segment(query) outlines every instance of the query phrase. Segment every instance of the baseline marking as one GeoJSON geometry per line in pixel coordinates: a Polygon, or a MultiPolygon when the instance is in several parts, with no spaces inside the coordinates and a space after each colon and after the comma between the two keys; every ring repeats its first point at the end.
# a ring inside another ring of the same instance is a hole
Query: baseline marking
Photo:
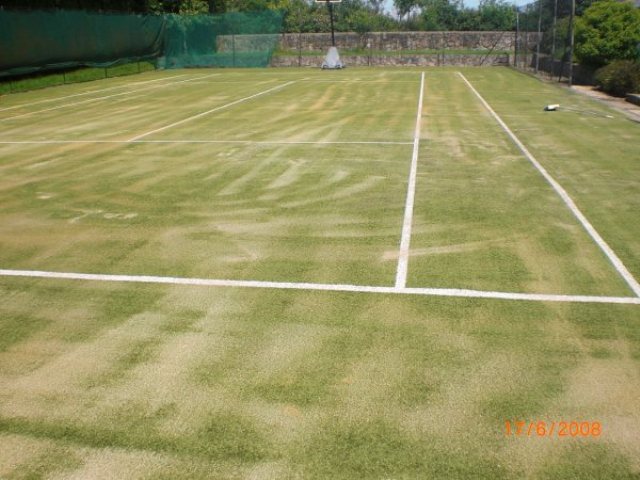
{"type": "Polygon", "coordinates": [[[583,214],[578,208],[566,191],[547,171],[535,158],[474,87],[461,72],[456,72],[464,81],[511,139],[525,156],[543,176],[561,198],[565,204],[582,225],[594,241],[604,253],[617,271],[622,277],[637,297],[640,297],[640,285],[626,267],[621,260],[609,246],[583,214]]]}
{"type": "Polygon", "coordinates": [[[422,111],[424,88],[425,75],[422,71],[421,78],[420,89],[414,134],[412,158],[409,178],[408,183],[403,223],[398,261],[395,284],[395,288],[402,289],[406,287],[406,283],[408,270],[408,263],[414,205],[417,169],[422,111]]]}
{"type": "Polygon", "coordinates": [[[130,142],[134,142],[152,134],[160,132],[176,126],[180,125],[207,115],[230,107],[257,97],[270,93],[270,92],[284,88],[296,82],[297,81],[291,81],[286,83],[240,99],[192,116],[165,126],[152,130],[136,136],[128,140],[130,142]]]}
{"type": "Polygon", "coordinates": [[[405,295],[433,296],[440,297],[458,297],[480,299],[491,299],[521,301],[594,303],[607,304],[625,304],[640,305],[640,298],[632,297],[620,297],[518,293],[470,290],[465,289],[425,288],[407,288],[399,289],[395,287],[350,285],[346,284],[331,284],[234,280],[136,275],[98,274],[42,271],[33,271],[0,269],[0,276],[67,280],[157,284],[196,286],[273,289],[292,290],[367,293],[405,295]]]}
{"type": "Polygon", "coordinates": [[[131,90],[115,94],[79,101],[58,106],[12,116],[3,118],[0,118],[0,122],[11,120],[27,116],[74,106],[85,104],[102,100],[130,94],[138,92],[145,91],[156,88],[163,88],[208,77],[213,76],[220,75],[219,72],[201,77],[193,78],[165,84],[131,90]]]}
{"type": "Polygon", "coordinates": [[[81,96],[110,91],[116,89],[129,87],[166,80],[174,79],[180,77],[186,76],[188,74],[180,74],[147,81],[137,82],[132,82],[128,84],[115,86],[102,89],[98,89],[80,93],[58,97],[46,99],[25,104],[10,106],[12,107],[0,108],[0,112],[20,108],[26,107],[43,103],[49,103],[55,101],[81,96]]]}

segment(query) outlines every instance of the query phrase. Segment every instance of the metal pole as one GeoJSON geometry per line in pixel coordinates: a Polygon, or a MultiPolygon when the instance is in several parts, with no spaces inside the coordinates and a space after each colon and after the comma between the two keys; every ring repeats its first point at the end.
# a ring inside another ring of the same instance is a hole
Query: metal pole
{"type": "Polygon", "coordinates": [[[553,61],[555,61],[556,36],[557,13],[558,5],[558,0],[555,0],[554,5],[554,13],[553,22],[552,33],[552,37],[551,56],[553,61]]]}
{"type": "Polygon", "coordinates": [[[571,87],[573,83],[573,61],[574,39],[574,28],[575,6],[575,0],[572,0],[570,20],[570,38],[569,61],[569,74],[568,85],[571,87]]]}
{"type": "MultiPolygon", "coordinates": [[[[524,69],[528,69],[530,67],[530,63],[528,62],[529,44],[529,35],[530,31],[529,29],[530,27],[527,21],[526,29],[524,33],[524,69]]],[[[529,19],[529,16],[526,16],[527,20],[529,19]]]]}
{"type": "Polygon", "coordinates": [[[514,48],[514,64],[517,69],[518,67],[518,63],[519,31],[519,11],[516,5],[516,34],[514,48]]]}
{"type": "Polygon", "coordinates": [[[542,11],[542,0],[538,0],[539,4],[539,15],[538,22],[537,37],[536,52],[535,73],[538,74],[539,72],[539,59],[540,55],[541,33],[542,11]]]}
{"type": "Polygon", "coordinates": [[[336,46],[335,41],[334,27],[333,10],[333,6],[332,1],[328,0],[328,4],[330,16],[331,30],[331,34],[332,46],[334,47],[336,46]]]}
{"type": "Polygon", "coordinates": [[[236,65],[236,54],[235,39],[235,35],[233,32],[232,37],[232,66],[235,67],[236,65]]]}

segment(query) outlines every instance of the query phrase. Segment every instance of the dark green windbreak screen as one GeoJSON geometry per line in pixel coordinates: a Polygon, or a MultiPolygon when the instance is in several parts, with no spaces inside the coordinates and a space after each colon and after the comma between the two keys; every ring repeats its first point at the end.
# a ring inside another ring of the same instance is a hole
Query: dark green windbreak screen
{"type": "Polygon", "coordinates": [[[269,10],[247,13],[233,12],[220,15],[168,16],[113,14],[103,14],[79,11],[6,11],[0,9],[0,77],[27,74],[34,72],[84,66],[102,67],[157,57],[160,68],[207,67],[259,67],[267,66],[277,45],[282,26],[283,16],[281,12],[269,10]]]}
{"type": "Polygon", "coordinates": [[[190,16],[168,15],[167,19],[164,66],[168,68],[197,67],[263,67],[269,65],[273,51],[277,45],[282,27],[283,15],[280,11],[265,10],[258,12],[234,12],[218,15],[204,15],[190,16]]]}
{"type": "Polygon", "coordinates": [[[80,66],[106,66],[160,56],[162,52],[166,21],[162,16],[102,14],[78,11],[8,11],[0,9],[0,76],[19,75],[40,71],[80,66]]]}

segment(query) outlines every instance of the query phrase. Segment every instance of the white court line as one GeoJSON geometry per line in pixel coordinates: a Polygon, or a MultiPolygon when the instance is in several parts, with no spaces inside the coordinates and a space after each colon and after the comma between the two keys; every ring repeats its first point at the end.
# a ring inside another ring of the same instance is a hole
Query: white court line
{"type": "Polygon", "coordinates": [[[184,119],[162,127],[152,130],[136,136],[128,140],[130,142],[134,142],[149,135],[183,124],[201,117],[246,101],[271,92],[280,89],[297,82],[295,81],[291,81],[286,83],[240,99],[201,113],[188,117],[184,119]]]}
{"type": "Polygon", "coordinates": [[[366,286],[343,284],[332,284],[310,283],[212,279],[139,275],[95,274],[81,273],[0,269],[0,276],[13,277],[112,282],[177,285],[194,286],[250,288],[315,291],[322,291],[426,296],[508,300],[517,301],[591,303],[640,305],[640,298],[630,297],[536,294],[470,290],[465,289],[425,288],[402,288],[378,286],[366,286]]]}
{"type": "Polygon", "coordinates": [[[412,158],[406,198],[403,224],[395,284],[395,288],[405,288],[407,279],[409,251],[410,245],[415,194],[419,145],[420,135],[425,75],[422,71],[421,78],[420,89],[414,135],[412,158]]]}
{"type": "Polygon", "coordinates": [[[146,91],[157,88],[163,88],[204,78],[221,74],[216,73],[202,77],[194,78],[148,87],[131,90],[115,94],[69,103],[63,105],[21,114],[3,118],[0,118],[0,122],[19,118],[27,116],[74,106],[85,104],[102,100],[130,94],[143,91],[146,91]]]}
{"type": "Polygon", "coordinates": [[[226,140],[138,140],[134,141],[126,140],[54,140],[32,141],[4,141],[0,140],[0,144],[23,145],[90,144],[129,144],[133,143],[142,144],[236,144],[259,145],[413,145],[413,142],[377,141],[276,141],[226,140]]]}
{"type": "Polygon", "coordinates": [[[64,96],[45,99],[25,104],[16,105],[4,108],[0,108],[0,112],[20,108],[31,106],[43,103],[47,103],[80,96],[88,95],[96,93],[100,93],[117,89],[135,86],[155,82],[174,79],[180,77],[186,76],[188,74],[180,74],[147,81],[137,82],[132,82],[125,84],[101,89],[97,89],[85,92],[64,96]]]}
{"type": "Polygon", "coordinates": [[[479,99],[485,107],[526,157],[543,176],[561,198],[598,246],[602,250],[614,267],[627,283],[636,296],[640,297],[640,285],[626,267],[621,260],[609,246],[578,208],[566,191],[546,170],[535,158],[511,130],[460,71],[458,74],[479,99]]]}

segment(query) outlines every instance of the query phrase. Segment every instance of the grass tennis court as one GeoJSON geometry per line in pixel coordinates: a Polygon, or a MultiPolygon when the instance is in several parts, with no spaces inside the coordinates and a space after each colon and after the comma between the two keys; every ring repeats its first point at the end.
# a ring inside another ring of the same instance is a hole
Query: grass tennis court
{"type": "Polygon", "coordinates": [[[28,478],[414,479],[425,478],[637,478],[640,473],[640,237],[640,125],[588,99],[505,68],[463,69],[353,69],[335,72],[306,69],[157,71],[0,97],[0,479],[28,478]],[[548,433],[561,422],[602,425],[600,435],[548,433]],[[506,422],[526,422],[520,434],[506,435],[506,422]],[[568,108],[544,113],[551,102],[568,108]],[[547,436],[534,432],[545,421],[547,436]]]}

